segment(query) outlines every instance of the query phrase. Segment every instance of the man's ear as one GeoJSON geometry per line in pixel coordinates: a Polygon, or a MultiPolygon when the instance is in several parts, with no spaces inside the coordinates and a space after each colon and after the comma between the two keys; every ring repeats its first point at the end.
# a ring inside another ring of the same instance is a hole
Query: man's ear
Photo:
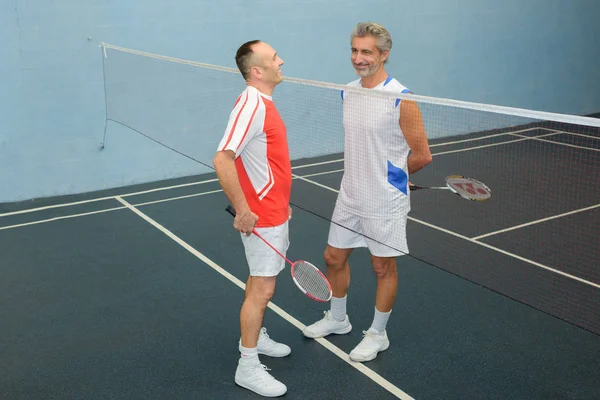
{"type": "Polygon", "coordinates": [[[257,66],[252,66],[250,70],[252,76],[259,78],[263,76],[262,75],[263,71],[257,66]]]}
{"type": "Polygon", "coordinates": [[[382,56],[381,55],[382,59],[382,62],[384,62],[388,59],[390,51],[388,50],[381,52],[382,56]]]}

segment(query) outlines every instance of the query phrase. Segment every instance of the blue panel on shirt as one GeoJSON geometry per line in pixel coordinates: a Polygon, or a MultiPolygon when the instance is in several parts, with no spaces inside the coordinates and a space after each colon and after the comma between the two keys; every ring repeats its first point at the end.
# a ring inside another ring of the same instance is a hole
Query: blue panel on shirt
{"type": "Polygon", "coordinates": [[[406,195],[408,195],[407,191],[408,175],[402,169],[395,166],[388,160],[388,182],[399,190],[406,195]]]}
{"type": "MultiPolygon", "coordinates": [[[[409,89],[405,89],[400,92],[404,94],[407,93],[412,93],[409,89]]],[[[401,100],[401,99],[397,98],[399,99],[396,99],[395,106],[396,107],[398,106],[401,100]]]]}

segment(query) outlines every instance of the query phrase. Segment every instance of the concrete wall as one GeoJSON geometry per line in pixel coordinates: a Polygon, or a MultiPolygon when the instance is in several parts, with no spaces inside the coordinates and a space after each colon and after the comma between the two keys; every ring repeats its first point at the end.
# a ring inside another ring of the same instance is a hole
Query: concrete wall
{"type": "MultiPolygon", "coordinates": [[[[286,61],[284,72],[289,76],[340,83],[355,79],[349,63],[349,34],[356,21],[373,20],[385,24],[393,35],[394,45],[388,69],[391,74],[418,94],[563,113],[586,114],[600,111],[600,47],[596,42],[600,37],[600,2],[593,0],[431,0],[427,1],[381,0],[377,7],[367,6],[367,2],[351,0],[264,1],[136,0],[4,0],[0,2],[0,36],[3,40],[0,67],[0,202],[74,193],[203,172],[201,166],[145,139],[131,130],[115,124],[108,124],[108,145],[104,151],[98,150],[105,128],[105,105],[102,60],[98,44],[102,42],[180,58],[234,67],[233,55],[240,43],[257,37],[272,44],[286,61]]],[[[229,91],[214,91],[212,104],[219,116],[226,118],[233,100],[231,96],[243,82],[231,81],[229,91]]],[[[122,70],[123,76],[148,68],[139,59],[122,70]]],[[[157,112],[150,106],[137,110],[141,117],[156,118],[157,112]]],[[[210,128],[220,136],[224,123],[210,128]]],[[[280,92],[281,97],[294,89],[287,89],[280,92]]]]}

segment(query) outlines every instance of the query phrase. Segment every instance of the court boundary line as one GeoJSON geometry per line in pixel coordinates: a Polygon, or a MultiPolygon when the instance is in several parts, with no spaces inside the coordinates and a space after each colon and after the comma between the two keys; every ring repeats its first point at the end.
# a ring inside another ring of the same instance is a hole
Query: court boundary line
{"type": "Polygon", "coordinates": [[[581,212],[588,211],[600,207],[600,204],[594,205],[567,212],[544,218],[532,221],[518,225],[503,229],[480,235],[470,238],[474,240],[478,240],[514,230],[544,222],[556,219],[575,214],[581,212]]]}
{"type": "MultiPolygon", "coordinates": [[[[118,207],[114,208],[111,208],[82,213],[64,215],[50,218],[26,222],[12,225],[0,226],[0,231],[44,223],[51,222],[63,219],[67,219],[96,214],[123,209],[123,207],[118,207]]],[[[217,193],[224,191],[221,189],[197,193],[154,200],[133,204],[137,207],[184,199],[202,196],[204,195],[217,193]]],[[[339,170],[329,171],[304,175],[304,176],[309,177],[317,176],[331,173],[342,172],[343,170],[339,170]]],[[[117,195],[106,200],[116,200],[117,195]]]]}
{"type": "Polygon", "coordinates": [[[61,216],[53,217],[45,219],[33,221],[17,224],[4,226],[0,227],[0,231],[19,228],[22,227],[29,226],[58,221],[60,220],[76,218],[86,216],[121,210],[126,207],[120,206],[105,209],[97,210],[89,212],[65,215],[61,216]]]}
{"type": "MultiPolygon", "coordinates": [[[[84,213],[72,214],[45,219],[10,225],[0,227],[0,231],[45,223],[53,222],[58,220],[74,218],[121,210],[126,208],[122,206],[98,210],[84,213]]],[[[220,192],[224,191],[221,189],[216,190],[173,197],[172,197],[144,202],[134,204],[135,207],[139,207],[173,201],[196,197],[220,192]]],[[[113,200],[117,200],[116,195],[113,200]]]]}
{"type": "MultiPolygon", "coordinates": [[[[91,215],[120,210],[125,207],[115,207],[113,208],[106,208],[88,212],[58,216],[45,219],[31,221],[12,225],[0,226],[0,231],[45,223],[52,222],[59,220],[91,215]]],[[[215,193],[223,192],[222,188],[215,190],[172,197],[171,197],[132,204],[136,207],[144,206],[185,199],[192,198],[215,193]]],[[[303,175],[305,177],[309,177],[318,176],[331,173],[343,172],[343,168],[339,170],[335,170],[303,175]]],[[[116,200],[117,195],[107,200],[116,200]]]]}
{"type": "MultiPolygon", "coordinates": [[[[533,137],[530,138],[530,139],[543,142],[555,144],[569,147],[587,150],[595,151],[600,152],[600,149],[592,148],[584,146],[573,145],[573,144],[554,141],[542,139],[540,138],[558,134],[562,134],[562,132],[556,131],[555,133],[551,134],[541,135],[533,137]]],[[[523,138],[527,136],[517,134],[519,133],[510,133],[510,135],[523,138]]]]}
{"type": "MultiPolygon", "coordinates": [[[[213,269],[242,290],[245,290],[245,284],[240,280],[173,233],[165,227],[120,197],[115,195],[115,199],[120,202],[128,209],[137,215],[155,228],[213,269]]],[[[323,337],[315,340],[324,347],[343,361],[357,370],[369,378],[375,383],[397,397],[403,400],[414,400],[412,397],[373,370],[361,363],[353,362],[350,360],[348,354],[323,337]]],[[[305,328],[304,324],[283,309],[270,301],[267,306],[274,312],[286,321],[301,331],[305,328]]]]}
{"type": "Polygon", "coordinates": [[[562,134],[567,134],[569,135],[583,137],[596,140],[600,140],[600,137],[596,137],[594,136],[577,133],[564,131],[555,129],[545,128],[544,128],[541,127],[536,129],[541,129],[558,132],[562,134]]]}
{"type": "MultiPolygon", "coordinates": [[[[114,200],[117,196],[126,197],[137,196],[162,191],[164,191],[199,185],[207,183],[218,182],[218,178],[211,178],[205,180],[197,181],[181,184],[172,185],[139,191],[119,194],[72,202],[56,204],[9,212],[4,213],[0,213],[0,218],[5,217],[41,211],[58,208],[67,207],[97,202],[114,200]]],[[[305,167],[323,165],[339,161],[335,160],[333,161],[327,161],[319,163],[315,163],[303,166],[292,167],[292,170],[305,167]]]]}
{"type": "Polygon", "coordinates": [[[155,192],[168,190],[214,182],[218,181],[217,177],[205,180],[199,181],[156,188],[136,192],[126,193],[84,200],[66,203],[57,204],[10,212],[0,214],[0,218],[10,216],[52,209],[73,206],[90,203],[104,201],[114,200],[117,196],[124,197],[136,196],[155,192]]]}
{"type": "MultiPolygon", "coordinates": [[[[488,135],[484,136],[456,141],[432,144],[430,147],[437,147],[459,143],[481,140],[489,138],[510,135],[521,137],[519,139],[485,145],[447,151],[432,154],[432,156],[448,154],[465,151],[475,150],[483,148],[518,142],[539,137],[552,136],[558,134],[565,134],[581,136],[600,140],[600,138],[596,138],[591,136],[550,129],[541,127],[534,127],[515,131],[488,135]],[[543,129],[552,133],[531,137],[518,135],[519,132],[531,131],[537,129],[543,129]]],[[[136,196],[155,192],[199,185],[218,181],[217,177],[205,180],[166,186],[149,189],[136,192],[122,193],[110,196],[106,196],[90,199],[38,207],[4,213],[0,213],[0,218],[10,216],[52,209],[72,206],[115,199],[116,196],[125,197],[136,196]]],[[[339,159],[294,166],[291,168],[293,170],[329,164],[333,163],[344,162],[343,158],[339,159]]],[[[576,147],[578,146],[568,144],[540,139],[542,141],[554,144],[576,147]]],[[[586,149],[600,151],[597,149],[582,147],[582,149],[586,149]]]]}
{"type": "MultiPolygon", "coordinates": [[[[534,137],[530,137],[518,135],[519,134],[514,134],[516,136],[520,136],[520,139],[510,140],[502,142],[483,145],[459,149],[444,151],[445,152],[432,153],[432,156],[442,155],[461,152],[468,151],[497,146],[510,144],[534,139],[534,137]]],[[[556,135],[559,133],[547,133],[549,134],[540,135],[538,136],[543,137],[556,135]]],[[[514,135],[512,133],[507,133],[508,135],[514,135]]]]}
{"type": "MultiPolygon", "coordinates": [[[[408,219],[420,224],[453,236],[490,249],[503,254],[546,270],[580,282],[589,286],[600,288],[600,284],[595,283],[553,268],[488,244],[477,239],[466,236],[409,216],[408,219]]],[[[124,207],[117,207],[89,212],[49,218],[49,219],[33,221],[19,224],[0,227],[0,231],[61,220],[86,216],[120,210],[124,207]]],[[[194,197],[221,192],[222,189],[211,191],[151,201],[135,204],[134,207],[139,207],[148,205],[194,197]]],[[[338,170],[305,175],[306,176],[293,175],[293,179],[299,179],[316,186],[317,186],[339,194],[339,191],[326,185],[308,179],[308,177],[316,176],[330,173],[341,172],[338,170]]],[[[573,210],[570,212],[564,213],[557,216],[547,217],[545,220],[553,219],[579,212],[583,210],[573,210]]],[[[113,199],[119,201],[120,196],[114,196],[113,199]]],[[[518,229],[515,226],[504,230],[518,229]]],[[[531,225],[532,222],[520,225],[531,225]]],[[[590,207],[595,208],[600,205],[590,207]]],[[[481,235],[477,237],[481,238],[481,235]]]]}
{"type": "MultiPolygon", "coordinates": [[[[595,283],[567,273],[515,254],[480,241],[475,240],[466,236],[426,222],[413,217],[407,216],[408,219],[423,225],[450,235],[467,241],[490,249],[540,268],[580,282],[600,289],[600,284],[595,283]]],[[[298,178],[306,182],[339,194],[339,191],[330,187],[299,176],[298,178]]]]}
{"type": "Polygon", "coordinates": [[[450,142],[446,142],[430,144],[429,147],[438,147],[455,144],[486,139],[489,138],[504,136],[508,135],[512,133],[516,133],[514,134],[535,130],[541,128],[534,127],[532,128],[527,128],[514,131],[499,133],[486,135],[484,136],[473,138],[459,140],[450,142]]]}

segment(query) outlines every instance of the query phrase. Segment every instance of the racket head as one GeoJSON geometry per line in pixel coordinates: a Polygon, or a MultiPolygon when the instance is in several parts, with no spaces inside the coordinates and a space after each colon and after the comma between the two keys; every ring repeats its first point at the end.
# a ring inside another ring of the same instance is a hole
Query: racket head
{"type": "Polygon", "coordinates": [[[487,201],[492,195],[491,189],[481,182],[472,178],[459,175],[451,175],[446,177],[446,185],[451,191],[463,198],[473,201],[487,201]]]}
{"type": "Polygon", "coordinates": [[[303,260],[300,260],[293,263],[291,267],[291,275],[294,282],[297,286],[305,295],[314,300],[320,302],[326,302],[330,300],[332,296],[332,291],[331,284],[323,273],[315,266],[311,263],[303,260]]]}

